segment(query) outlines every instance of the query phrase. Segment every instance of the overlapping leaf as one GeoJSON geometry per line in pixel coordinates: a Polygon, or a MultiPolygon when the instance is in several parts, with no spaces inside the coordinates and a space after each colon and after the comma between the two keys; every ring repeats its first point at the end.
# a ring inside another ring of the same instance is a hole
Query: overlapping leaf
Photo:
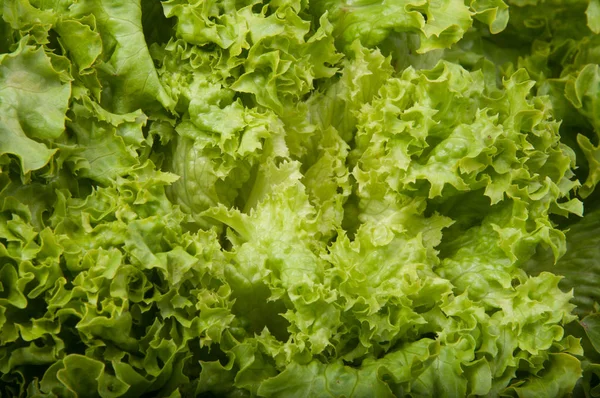
{"type": "Polygon", "coordinates": [[[593,271],[594,247],[587,245],[594,213],[573,231],[579,250],[557,225],[561,217],[583,213],[577,193],[593,206],[593,190],[597,183],[597,46],[595,38],[598,3],[576,1],[537,13],[538,4],[510,2],[495,1],[390,1],[362,3],[283,1],[148,2],[19,0],[1,3],[0,41],[0,393],[8,396],[69,397],[197,396],[205,393],[226,396],[561,396],[573,390],[584,371],[578,391],[595,394],[590,382],[598,372],[591,353],[597,343],[594,280],[572,271],[571,262],[593,271]],[[580,189],[573,170],[582,155],[587,159],[586,179],[580,189]],[[558,288],[575,287],[574,301],[587,316],[575,324],[573,295],[558,288]],[[544,41],[529,45],[531,31],[544,41]],[[582,152],[570,150],[577,139],[582,152]]]}

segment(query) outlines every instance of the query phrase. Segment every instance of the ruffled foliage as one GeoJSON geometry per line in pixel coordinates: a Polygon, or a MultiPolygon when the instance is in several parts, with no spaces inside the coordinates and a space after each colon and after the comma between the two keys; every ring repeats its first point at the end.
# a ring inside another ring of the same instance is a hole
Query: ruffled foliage
{"type": "Polygon", "coordinates": [[[433,397],[489,396],[558,397],[577,390],[596,397],[598,334],[598,212],[588,214],[566,234],[562,227],[596,203],[593,190],[600,181],[598,31],[599,1],[539,5],[534,2],[415,0],[357,2],[284,0],[267,1],[3,0],[0,16],[0,395],[42,397],[232,396],[433,397]]]}

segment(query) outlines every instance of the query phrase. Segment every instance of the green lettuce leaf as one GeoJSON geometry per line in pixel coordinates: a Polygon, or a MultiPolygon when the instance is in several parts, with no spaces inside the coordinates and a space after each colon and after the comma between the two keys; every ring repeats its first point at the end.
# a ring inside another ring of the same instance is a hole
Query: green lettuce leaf
{"type": "Polygon", "coordinates": [[[532,396],[598,395],[597,269],[598,98],[597,1],[579,0],[541,2],[522,0],[336,2],[291,0],[236,2],[53,0],[14,0],[0,6],[0,395],[5,396],[66,397],[305,396],[389,397],[532,396]]]}
{"type": "Polygon", "coordinates": [[[571,326],[571,333],[581,338],[587,360],[584,363],[584,377],[580,383],[578,391],[586,397],[593,397],[598,396],[598,382],[593,380],[600,375],[598,364],[600,360],[600,342],[597,335],[598,311],[600,300],[597,287],[600,270],[598,262],[599,255],[598,232],[600,228],[600,213],[597,209],[587,213],[583,219],[571,225],[570,229],[567,233],[567,253],[556,262],[548,251],[539,250],[533,258],[524,265],[528,273],[535,274],[546,271],[550,271],[563,277],[559,284],[563,290],[572,290],[574,294],[572,302],[576,304],[575,313],[579,316],[578,325],[571,326]]]}
{"type": "Polygon", "coordinates": [[[52,144],[52,140],[57,138],[64,132],[67,108],[71,92],[71,86],[69,80],[61,70],[56,67],[42,49],[27,45],[22,40],[15,52],[0,55],[0,84],[3,88],[0,103],[0,156],[7,154],[17,156],[23,174],[28,174],[33,170],[40,169],[48,163],[57,150],[52,144]]]}
{"type": "Polygon", "coordinates": [[[75,3],[69,10],[70,17],[78,19],[93,16],[96,22],[99,34],[102,41],[103,52],[102,63],[98,66],[99,76],[103,86],[103,96],[102,100],[109,110],[119,113],[131,112],[139,108],[151,107],[157,101],[168,109],[173,106],[172,99],[168,96],[159,79],[148,50],[141,23],[142,17],[142,9],[139,1],[126,4],[117,1],[111,2],[92,0],[87,0],[75,3]]]}
{"type": "Polygon", "coordinates": [[[574,289],[574,301],[577,305],[576,310],[579,315],[592,313],[600,301],[600,296],[596,288],[600,277],[599,249],[598,232],[600,228],[600,211],[596,210],[589,213],[580,221],[572,225],[567,233],[567,249],[565,254],[555,263],[549,251],[539,250],[533,258],[524,267],[529,273],[536,274],[542,271],[549,271],[565,277],[561,282],[561,287],[566,290],[574,289]]]}
{"type": "Polygon", "coordinates": [[[396,35],[406,33],[417,36],[420,43],[417,50],[420,53],[448,47],[459,41],[470,27],[475,19],[488,25],[492,33],[498,33],[505,28],[508,21],[508,6],[502,1],[474,1],[469,4],[464,2],[451,0],[438,2],[416,1],[385,1],[345,3],[333,0],[317,1],[310,4],[310,10],[315,16],[328,12],[334,28],[334,33],[340,46],[348,46],[358,38],[365,46],[375,46],[396,35]]]}

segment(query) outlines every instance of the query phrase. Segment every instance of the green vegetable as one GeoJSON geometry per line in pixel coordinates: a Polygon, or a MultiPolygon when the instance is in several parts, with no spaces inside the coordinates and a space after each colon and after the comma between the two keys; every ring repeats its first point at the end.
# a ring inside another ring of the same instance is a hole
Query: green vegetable
{"type": "Polygon", "coordinates": [[[508,396],[521,397],[600,396],[600,204],[596,187],[600,182],[600,27],[599,1],[366,1],[349,3],[332,0],[215,1],[3,0],[0,9],[0,395],[42,397],[232,396],[296,397],[417,397],[508,396]]]}

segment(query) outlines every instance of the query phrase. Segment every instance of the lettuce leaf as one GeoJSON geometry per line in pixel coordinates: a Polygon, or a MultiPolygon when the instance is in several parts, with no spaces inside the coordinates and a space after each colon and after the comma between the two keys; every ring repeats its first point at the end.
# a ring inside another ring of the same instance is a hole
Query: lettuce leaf
{"type": "Polygon", "coordinates": [[[27,45],[24,39],[14,52],[0,55],[0,83],[3,88],[2,100],[0,104],[0,155],[9,154],[16,156],[19,160],[22,171],[26,174],[45,166],[56,152],[56,148],[51,145],[52,141],[63,134],[68,104],[71,93],[71,86],[69,77],[56,67],[42,49],[27,45]]]}
{"type": "Polygon", "coordinates": [[[417,397],[598,395],[598,226],[598,50],[597,1],[404,1],[339,2],[334,0],[212,1],[15,0],[1,3],[0,24],[0,395],[41,397],[248,396],[410,396],[417,397]]]}

